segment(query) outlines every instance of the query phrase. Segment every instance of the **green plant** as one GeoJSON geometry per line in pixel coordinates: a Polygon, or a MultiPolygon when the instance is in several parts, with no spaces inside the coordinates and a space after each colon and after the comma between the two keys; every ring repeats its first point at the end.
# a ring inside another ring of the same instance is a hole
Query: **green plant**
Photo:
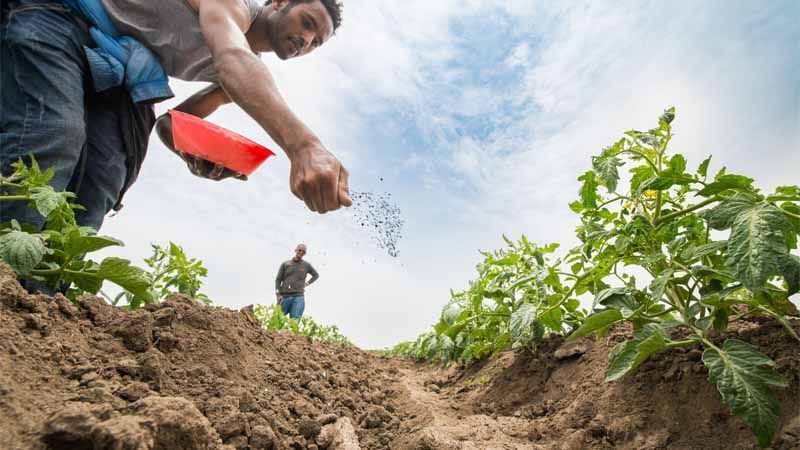
{"type": "Polygon", "coordinates": [[[148,289],[149,283],[142,269],[132,266],[128,260],[114,257],[105,258],[98,263],[86,258],[87,254],[112,246],[122,246],[123,242],[111,237],[98,235],[92,228],[78,226],[75,219],[75,211],[83,208],[72,202],[76,195],[69,192],[57,192],[48,184],[55,172],[52,168],[42,172],[32,155],[28,167],[21,159],[12,165],[14,171],[9,177],[0,177],[0,208],[9,202],[26,202],[46,219],[44,228],[39,230],[13,220],[9,223],[0,225],[0,259],[9,264],[21,279],[43,283],[55,290],[71,284],[67,294],[72,299],[83,293],[97,294],[104,281],[109,281],[127,290],[142,302],[153,301],[148,289]]]}
{"type": "MultiPolygon", "coordinates": [[[[207,270],[204,266],[202,261],[187,256],[182,247],[170,241],[168,246],[162,246],[155,244],[151,244],[153,254],[144,260],[150,270],[146,274],[149,284],[148,288],[153,299],[165,299],[175,294],[183,294],[210,305],[213,301],[205,294],[200,292],[202,285],[202,278],[207,277],[207,270]]],[[[122,291],[109,301],[116,306],[124,298],[128,308],[135,309],[143,305],[133,293],[122,291]]]]}
{"type": "Polygon", "coordinates": [[[549,261],[555,246],[535,247],[524,238],[517,244],[507,241],[511,249],[486,255],[486,260],[478,268],[480,276],[465,292],[453,294],[433,332],[423,334],[415,341],[400,344],[387,353],[443,361],[458,359],[469,362],[508,347],[532,348],[545,332],[572,332],[569,339],[604,333],[619,322],[630,321],[635,332],[632,339],[614,346],[609,358],[606,381],[621,380],[654,354],[673,347],[698,345],[704,348],[702,359],[724,402],[751,427],[760,445],[767,447],[775,434],[780,406],[773,389],[787,385],[774,369],[774,362],[752,345],[736,339],[717,340],[732,323],[754,315],[768,316],[780,322],[789,334],[800,341],[788,318],[800,315],[789,298],[800,290],[800,258],[796,253],[800,231],[800,186],[783,186],[768,194],[761,193],[751,178],[722,169],[709,177],[710,156],[691,172],[684,155],[668,153],[675,111],[671,107],[659,118],[658,127],[647,131],[631,131],[592,159],[592,168],[580,176],[579,199],[569,205],[582,222],[576,231],[581,242],[561,258],[549,261]],[[590,316],[583,318],[577,298],[593,299],[590,316]],[[630,179],[622,180],[619,170],[629,165],[630,179]]]}
{"type": "Polygon", "coordinates": [[[255,316],[264,328],[271,331],[281,331],[309,337],[313,340],[348,345],[352,345],[346,337],[342,335],[336,326],[327,326],[316,323],[313,319],[307,316],[303,316],[298,320],[293,319],[285,315],[278,305],[256,305],[254,309],[255,316]]]}
{"type": "Polygon", "coordinates": [[[774,370],[774,362],[752,345],[731,338],[718,345],[713,337],[729,328],[730,323],[752,315],[766,315],[779,321],[793,337],[798,338],[787,318],[799,314],[789,297],[800,290],[800,258],[791,251],[796,249],[800,232],[800,187],[782,186],[766,196],[744,175],[728,173],[724,166],[714,177],[709,176],[710,157],[691,172],[683,155],[667,153],[675,112],[671,107],[659,119],[659,127],[646,131],[632,131],[592,159],[592,168],[578,179],[583,182],[579,199],[570,206],[582,216],[579,234],[583,244],[567,258],[575,273],[585,273],[589,267],[602,290],[594,292],[593,313],[573,335],[571,339],[606,330],[616,322],[629,321],[635,328],[634,339],[616,345],[611,353],[606,381],[619,380],[656,353],[676,346],[703,345],[703,361],[724,402],[753,429],[761,446],[768,446],[774,436],[780,407],[772,388],[786,386],[785,382],[774,370]],[[618,168],[631,163],[629,189],[621,194],[618,168]],[[646,274],[649,282],[638,282],[633,270],[646,274]]]}
{"type": "Polygon", "coordinates": [[[386,355],[409,355],[417,358],[446,362],[456,360],[469,363],[510,347],[520,349],[533,349],[546,333],[566,333],[577,327],[585,315],[576,294],[585,289],[586,279],[569,274],[562,280],[561,259],[552,260],[552,255],[559,245],[553,244],[541,247],[533,244],[524,236],[516,243],[503,236],[508,248],[492,252],[481,252],[485,260],[477,266],[479,277],[470,283],[469,289],[459,292],[451,292],[451,300],[444,308],[434,331],[421,335],[412,343],[402,343],[387,351],[386,355]]]}

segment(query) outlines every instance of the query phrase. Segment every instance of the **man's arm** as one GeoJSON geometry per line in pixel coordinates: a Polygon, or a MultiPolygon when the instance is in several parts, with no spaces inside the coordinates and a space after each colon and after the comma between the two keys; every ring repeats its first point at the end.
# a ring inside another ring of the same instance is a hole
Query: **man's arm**
{"type": "Polygon", "coordinates": [[[312,277],[306,284],[306,286],[309,286],[319,278],[319,274],[318,273],[309,262],[308,267],[308,272],[312,277]]]}
{"type": "Polygon", "coordinates": [[[281,287],[285,273],[285,265],[286,264],[282,263],[279,268],[279,270],[276,277],[275,284],[275,288],[276,294],[278,293],[281,287]]]}
{"type": "MultiPolygon", "coordinates": [[[[246,180],[246,176],[232,171],[219,164],[215,164],[197,157],[184,153],[179,152],[175,149],[172,137],[172,122],[169,113],[164,113],[158,120],[156,124],[157,133],[164,144],[184,160],[192,173],[198,176],[215,180],[219,180],[230,177],[246,180]]],[[[173,109],[202,118],[205,118],[221,106],[231,102],[224,90],[218,85],[210,85],[196,93],[173,109]]]]}
{"type": "Polygon", "coordinates": [[[199,0],[198,10],[201,30],[211,51],[220,84],[230,98],[255,120],[286,153],[291,162],[290,186],[293,193],[305,202],[309,209],[322,213],[353,204],[349,195],[348,173],[337,159],[325,149],[316,135],[293,114],[279,92],[272,76],[258,56],[253,53],[248,44],[244,33],[250,25],[248,11],[241,0],[199,0]]]}

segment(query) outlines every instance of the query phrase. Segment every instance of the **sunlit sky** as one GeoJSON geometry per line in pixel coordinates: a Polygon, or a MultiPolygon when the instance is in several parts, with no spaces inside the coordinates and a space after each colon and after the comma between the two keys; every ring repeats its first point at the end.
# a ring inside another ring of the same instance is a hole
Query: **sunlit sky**
{"type": "MultiPolygon", "coordinates": [[[[345,0],[344,24],[335,37],[315,53],[295,61],[280,61],[272,55],[263,55],[288,103],[350,170],[352,190],[391,194],[403,212],[405,227],[397,259],[385,254],[347,210],[320,216],[307,210],[288,190],[289,161],[255,122],[233,105],[222,108],[208,119],[275,149],[277,154],[247,181],[213,182],[197,178],[154,137],[140,179],[127,195],[123,211],[107,220],[102,232],[127,242],[119,253],[138,262],[150,253],[150,243],[178,242],[192,256],[202,259],[210,272],[203,290],[219,305],[237,308],[250,304],[274,302],[274,280],[279,264],[292,256],[294,245],[304,242],[321,277],[308,291],[306,313],[325,324],[335,324],[358,345],[375,349],[413,338],[436,321],[451,289],[463,289],[474,276],[479,251],[502,247],[502,234],[515,238],[524,233],[531,241],[573,244],[576,219],[567,206],[577,193],[577,176],[589,166],[589,157],[629,129],[651,127],[665,106],[677,107],[673,148],[687,155],[692,167],[711,153],[717,166],[754,177],[763,188],[800,182],[800,1],[664,1],[408,0],[345,0]]],[[[203,86],[175,81],[176,101],[158,106],[161,113],[203,86]]]]}

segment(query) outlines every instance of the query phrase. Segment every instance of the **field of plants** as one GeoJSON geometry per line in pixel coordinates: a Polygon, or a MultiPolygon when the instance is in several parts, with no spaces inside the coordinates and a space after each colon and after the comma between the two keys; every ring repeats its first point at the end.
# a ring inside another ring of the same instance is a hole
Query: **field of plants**
{"type": "Polygon", "coordinates": [[[509,248],[484,254],[485,259],[478,267],[479,277],[464,291],[453,293],[434,330],[388,351],[390,355],[409,355],[426,360],[474,362],[508,348],[534,349],[548,333],[565,334],[572,340],[595,333],[601,337],[620,322],[633,324],[633,337],[616,345],[610,354],[605,381],[619,381],[657,353],[680,346],[703,346],[702,360],[723,401],[750,426],[762,447],[770,445],[778,425],[779,405],[773,390],[787,387],[787,381],[774,370],[775,363],[755,346],[734,338],[718,340],[735,322],[763,315],[783,324],[788,335],[800,340],[789,319],[800,314],[789,298],[800,290],[800,257],[791,252],[797,249],[800,230],[800,186],[782,186],[770,193],[762,192],[749,177],[722,169],[710,175],[711,156],[691,170],[684,155],[669,153],[675,110],[669,109],[659,118],[658,127],[645,131],[631,131],[592,158],[592,168],[580,176],[579,198],[569,206],[581,219],[576,232],[582,244],[557,255],[558,244],[538,246],[523,236],[517,243],[506,239],[509,248]],[[581,308],[580,298],[594,298],[588,313],[581,308]],[[630,180],[622,184],[620,168],[628,170],[630,180]]]}
{"type": "Polygon", "coordinates": [[[77,225],[75,195],[54,191],[48,184],[52,170],[41,171],[35,160],[17,162],[13,175],[1,179],[0,202],[27,202],[46,219],[43,230],[13,221],[0,227],[0,421],[9,425],[0,439],[2,449],[175,449],[384,449],[518,448],[523,449],[800,448],[800,314],[792,299],[800,290],[800,186],[781,186],[766,193],[748,176],[729,172],[710,157],[695,164],[670,149],[675,111],[668,108],[649,131],[630,131],[591,159],[591,168],[579,176],[578,199],[569,205],[576,215],[578,246],[565,250],[555,243],[536,244],[523,236],[497,251],[483,252],[477,278],[463,291],[454,292],[431,331],[378,355],[360,351],[334,326],[287,318],[276,305],[256,305],[237,312],[218,307],[201,290],[206,267],[177,244],[154,245],[142,268],[116,256],[93,261],[91,254],[122,242],[77,225]],[[27,294],[23,286],[48,295],[27,294]]]}

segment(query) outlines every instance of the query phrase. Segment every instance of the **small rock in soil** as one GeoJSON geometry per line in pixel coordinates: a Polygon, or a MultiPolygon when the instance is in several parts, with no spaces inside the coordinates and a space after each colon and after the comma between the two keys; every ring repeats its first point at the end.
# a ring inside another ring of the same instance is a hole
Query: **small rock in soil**
{"type": "Polygon", "coordinates": [[[153,394],[149,387],[146,383],[135,381],[125,386],[115,393],[121,398],[130,401],[137,401],[153,394]]]}
{"type": "Polygon", "coordinates": [[[131,411],[152,421],[153,427],[154,450],[165,450],[179,447],[186,450],[209,450],[219,443],[219,439],[206,418],[191,401],[178,397],[147,397],[131,405],[131,411]]]}
{"type": "Polygon", "coordinates": [[[153,328],[153,318],[151,313],[143,310],[139,310],[131,314],[124,316],[117,320],[111,326],[111,334],[122,339],[125,347],[132,351],[143,352],[149,349],[152,344],[153,328]]]}
{"type": "Polygon", "coordinates": [[[275,434],[271,427],[264,425],[253,426],[251,436],[249,440],[250,446],[255,450],[272,450],[275,446],[277,439],[275,434]]]}
{"type": "Polygon", "coordinates": [[[569,342],[564,344],[555,351],[554,356],[557,360],[563,360],[574,357],[582,355],[588,351],[589,346],[586,342],[582,341],[576,341],[574,342],[569,342]]]}
{"type": "Polygon", "coordinates": [[[313,439],[320,433],[321,429],[321,425],[316,421],[309,418],[305,418],[300,421],[298,428],[298,431],[307,439],[313,439]]]}
{"type": "Polygon", "coordinates": [[[318,416],[316,420],[320,425],[324,426],[330,424],[335,423],[338,418],[336,414],[325,414],[325,415],[318,416]]]}

